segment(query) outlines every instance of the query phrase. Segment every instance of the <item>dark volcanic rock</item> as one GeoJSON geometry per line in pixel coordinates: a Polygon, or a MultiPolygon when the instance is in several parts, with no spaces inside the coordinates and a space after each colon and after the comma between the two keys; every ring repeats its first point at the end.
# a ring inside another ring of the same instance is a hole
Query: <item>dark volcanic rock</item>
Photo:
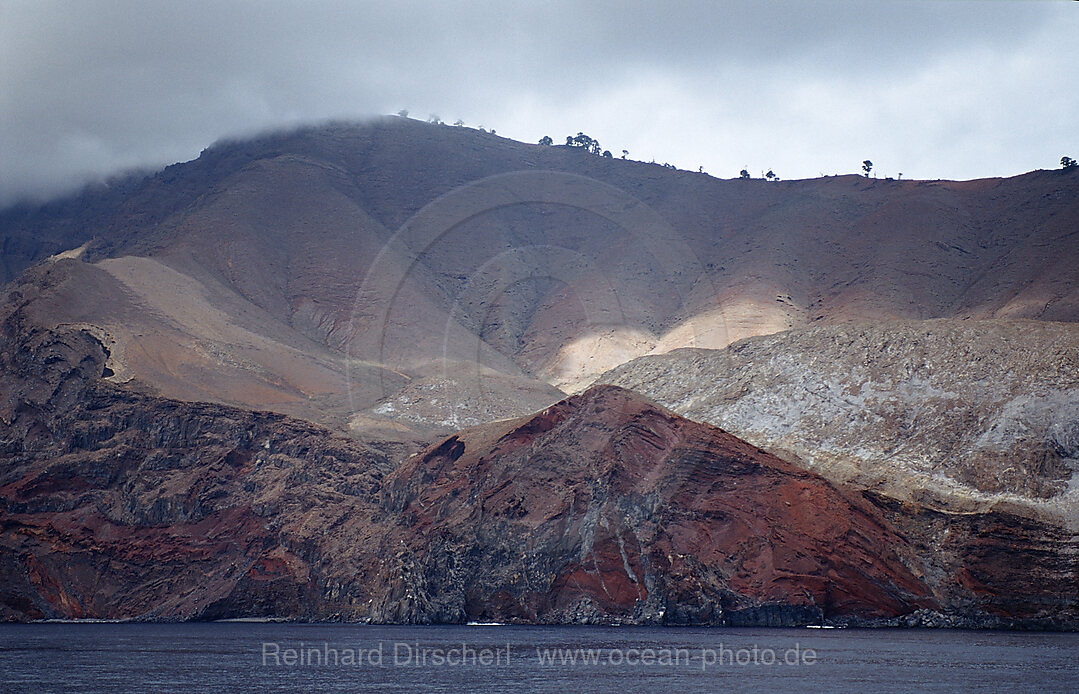
{"type": "Polygon", "coordinates": [[[383,485],[384,505],[410,533],[402,536],[408,564],[393,570],[416,596],[413,610],[374,615],[395,621],[430,621],[445,605],[445,583],[431,578],[463,575],[451,612],[478,619],[566,622],[619,621],[640,623],[777,624],[806,623],[847,614],[887,618],[937,604],[930,590],[902,561],[910,548],[871,505],[718,429],[685,420],[623,389],[597,386],[529,418],[463,431],[405,462],[383,485]]]}
{"type": "Polygon", "coordinates": [[[999,511],[956,516],[835,486],[709,425],[688,421],[621,387],[599,386],[531,416],[461,431],[396,465],[384,451],[286,416],[204,403],[185,403],[135,392],[102,380],[107,349],[88,330],[72,325],[46,331],[24,320],[25,297],[13,297],[0,326],[0,619],[60,618],[201,619],[255,616],[421,623],[479,620],[591,623],[786,625],[824,621],[883,624],[1074,627],[1077,623],[1074,533],[999,511]]]}
{"type": "Polygon", "coordinates": [[[184,403],[131,392],[101,380],[105,354],[101,344],[87,331],[75,328],[49,332],[27,327],[18,303],[4,319],[0,336],[0,448],[3,452],[0,492],[0,619],[83,618],[191,619],[243,615],[326,616],[319,606],[328,586],[312,560],[318,555],[314,539],[325,530],[315,519],[341,519],[353,508],[371,508],[382,475],[390,466],[384,453],[310,424],[279,415],[203,403],[184,403]]]}

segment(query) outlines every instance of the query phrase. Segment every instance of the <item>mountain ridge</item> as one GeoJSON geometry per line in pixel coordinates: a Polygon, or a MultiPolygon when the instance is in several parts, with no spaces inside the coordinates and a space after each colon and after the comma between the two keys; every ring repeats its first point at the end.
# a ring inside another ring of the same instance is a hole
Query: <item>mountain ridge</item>
{"type": "Polygon", "coordinates": [[[1076,628],[1075,398],[1079,177],[1068,171],[964,182],[889,181],[853,176],[779,182],[729,180],[593,155],[576,148],[515,143],[488,133],[391,118],[363,125],[324,125],[210,147],[196,160],[66,201],[0,213],[6,283],[0,308],[0,525],[2,618],[212,619],[239,615],[388,622],[490,621],[742,625],[840,624],[1076,628]]]}
{"type": "MultiPolygon", "coordinates": [[[[121,364],[121,355],[161,351],[160,343],[146,344],[149,328],[191,344],[179,359],[201,398],[240,406],[280,408],[347,431],[351,420],[405,428],[420,436],[445,429],[452,416],[441,410],[395,423],[382,415],[406,383],[467,373],[468,401],[484,412],[506,408],[520,415],[587,384],[593,377],[631,359],[687,346],[721,348],[738,339],[811,325],[890,317],[911,319],[1023,317],[1079,321],[1079,296],[1069,252],[1079,214],[1079,177],[1065,171],[965,182],[890,181],[851,176],[778,182],[730,180],[589,154],[576,147],[527,145],[474,130],[388,118],[363,125],[331,124],[211,146],[198,158],[103,195],[116,210],[110,216],[88,197],[82,214],[76,197],[45,213],[0,218],[0,233],[8,247],[36,234],[39,248],[17,264],[40,256],[63,229],[79,228],[55,253],[88,244],[77,260],[109,271],[134,296],[146,323],[142,338],[117,329],[114,370],[164,394],[186,397],[163,369],[121,364]],[[305,404],[273,383],[290,383],[290,372],[271,351],[253,360],[247,343],[268,337],[317,356],[320,371],[339,382],[305,404]],[[206,316],[183,309],[149,278],[162,275],[200,302],[206,316]],[[249,340],[232,328],[205,335],[201,325],[212,321],[259,335],[249,340]],[[516,404],[512,390],[531,394],[516,404]]],[[[109,330],[108,306],[77,319],[109,330]]],[[[58,307],[56,322],[75,320],[58,307]]]]}

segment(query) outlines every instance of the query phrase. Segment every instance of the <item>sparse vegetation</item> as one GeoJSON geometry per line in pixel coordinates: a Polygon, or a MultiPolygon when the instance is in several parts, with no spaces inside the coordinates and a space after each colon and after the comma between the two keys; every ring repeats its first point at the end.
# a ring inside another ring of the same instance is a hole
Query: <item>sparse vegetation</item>
{"type": "Polygon", "coordinates": [[[862,165],[862,169],[864,172],[865,177],[869,178],[869,174],[873,167],[873,162],[867,159],[863,161],[862,165]]]}
{"type": "Polygon", "coordinates": [[[765,179],[771,180],[776,178],[776,176],[770,168],[765,175],[765,179]]]}
{"type": "Polygon", "coordinates": [[[553,141],[551,137],[544,135],[538,142],[539,145],[548,146],[553,145],[553,141]]]}
{"type": "Polygon", "coordinates": [[[410,115],[408,109],[402,109],[397,112],[398,116],[402,118],[406,118],[410,115]]]}
{"type": "Polygon", "coordinates": [[[577,136],[567,136],[566,141],[566,146],[583,148],[587,151],[594,154],[600,154],[602,151],[599,141],[592,138],[582,132],[578,132],[577,136]]]}
{"type": "Polygon", "coordinates": [[[739,177],[740,179],[747,180],[751,178],[751,176],[748,171],[747,168],[743,168],[740,172],[739,177]]]}
{"type": "Polygon", "coordinates": [[[1060,161],[1061,167],[1063,169],[1071,169],[1079,166],[1076,160],[1067,156],[1063,156],[1060,161]]]}

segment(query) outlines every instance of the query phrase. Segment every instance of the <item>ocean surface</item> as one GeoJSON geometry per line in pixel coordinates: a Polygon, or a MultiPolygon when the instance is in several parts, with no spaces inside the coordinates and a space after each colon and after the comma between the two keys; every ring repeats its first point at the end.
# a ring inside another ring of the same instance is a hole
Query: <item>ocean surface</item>
{"type": "Polygon", "coordinates": [[[402,692],[618,692],[823,692],[828,691],[895,692],[1079,692],[1079,634],[995,632],[947,630],[604,628],[582,627],[525,627],[488,625],[421,627],[232,622],[188,624],[115,624],[103,623],[0,625],[0,692],[180,692],[205,691],[252,692],[283,691],[402,692]]]}

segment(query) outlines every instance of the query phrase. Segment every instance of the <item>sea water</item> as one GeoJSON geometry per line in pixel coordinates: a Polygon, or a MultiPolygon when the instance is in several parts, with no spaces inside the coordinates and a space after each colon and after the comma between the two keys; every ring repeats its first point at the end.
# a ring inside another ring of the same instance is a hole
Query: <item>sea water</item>
{"type": "Polygon", "coordinates": [[[664,692],[985,691],[1079,692],[1079,634],[937,630],[532,627],[487,625],[430,627],[231,622],[227,623],[150,624],[71,623],[0,625],[0,692],[190,692],[194,691],[487,692],[664,692]]]}

